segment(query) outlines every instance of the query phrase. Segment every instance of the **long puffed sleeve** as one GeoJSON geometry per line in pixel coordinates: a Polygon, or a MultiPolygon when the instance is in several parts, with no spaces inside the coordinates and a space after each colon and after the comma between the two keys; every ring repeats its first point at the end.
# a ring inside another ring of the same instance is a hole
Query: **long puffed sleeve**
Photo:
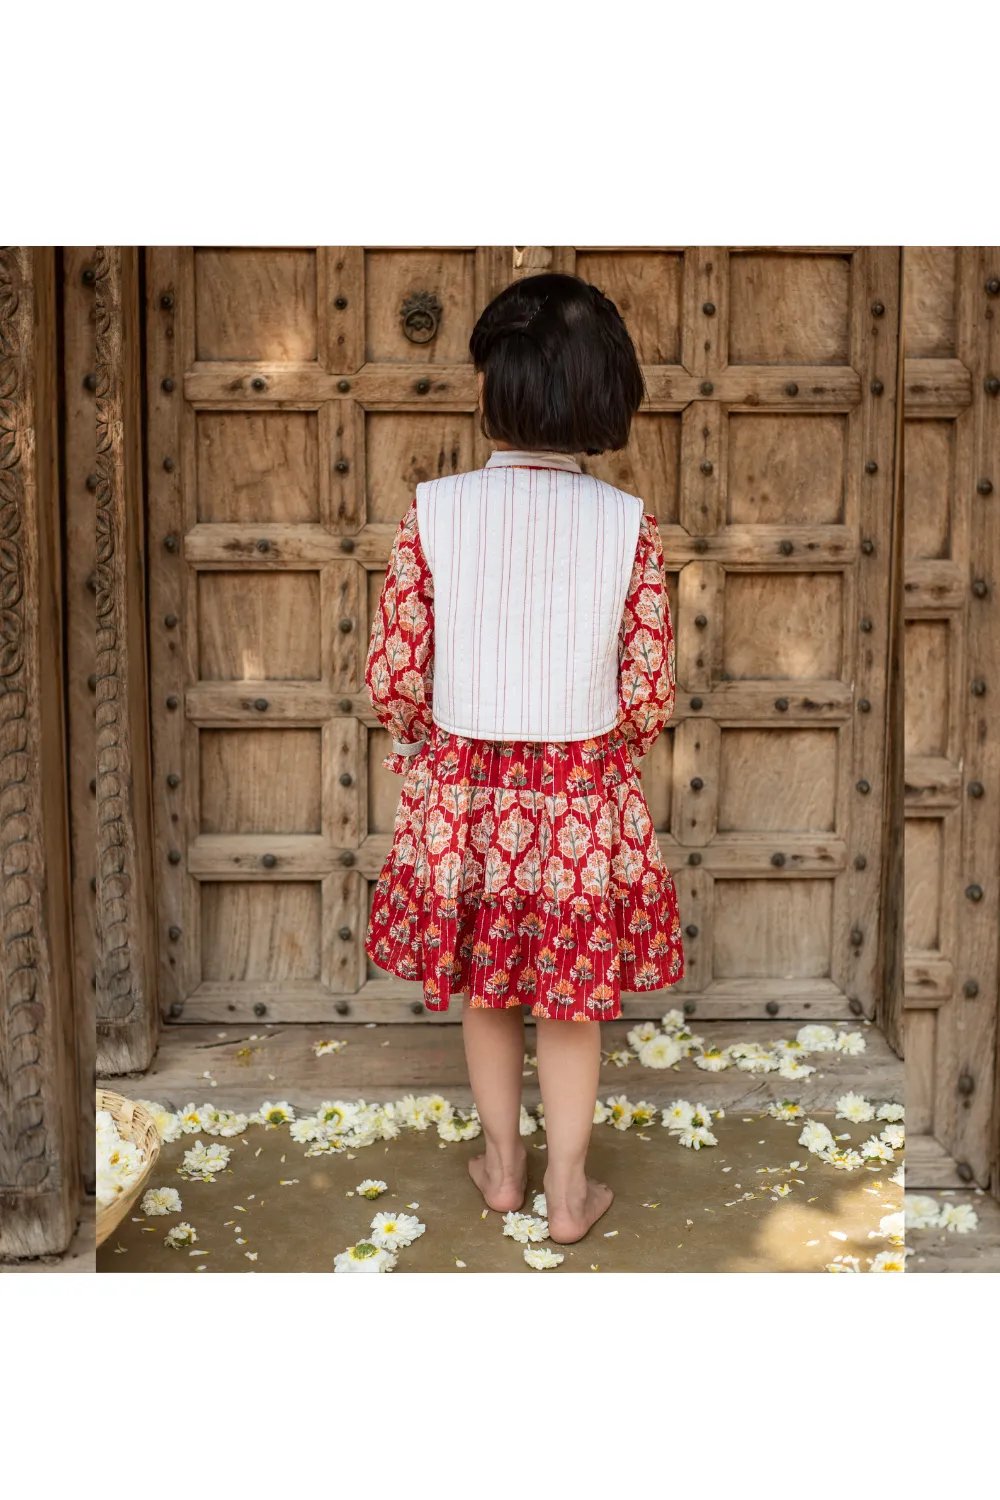
{"type": "Polygon", "coordinates": [[[406,772],[415,754],[422,748],[432,723],[433,667],[433,579],[420,542],[415,498],[399,525],[391,548],[386,574],[373,623],[365,670],[365,680],[376,717],[393,738],[393,749],[380,764],[399,775],[406,772]]]}
{"type": "Polygon", "coordinates": [[[673,712],[675,693],[675,647],[664,571],[662,543],[655,517],[647,513],[642,516],[634,561],[619,634],[619,715],[616,727],[625,735],[634,760],[646,755],[673,712]]]}

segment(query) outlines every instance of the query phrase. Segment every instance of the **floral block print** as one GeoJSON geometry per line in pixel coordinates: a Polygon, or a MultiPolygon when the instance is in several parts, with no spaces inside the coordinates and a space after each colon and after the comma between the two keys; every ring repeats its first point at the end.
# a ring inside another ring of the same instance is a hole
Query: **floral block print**
{"type": "Polygon", "coordinates": [[[534,1016],[575,1020],[614,1019],[621,1014],[620,993],[673,986],[683,975],[683,954],[674,883],[664,864],[633,759],[647,753],[672,712],[675,687],[673,639],[658,528],[652,515],[643,518],[619,636],[619,719],[610,732],[581,742],[492,741],[456,736],[433,722],[433,581],[420,544],[414,503],[398,527],[371,637],[365,675],[376,717],[398,743],[422,743],[416,754],[389,753],[382,766],[404,775],[390,853],[377,882],[364,947],[378,966],[402,978],[421,981],[428,1010],[447,1011],[451,994],[469,994],[471,1005],[497,1008],[530,1005],[534,1016]]]}

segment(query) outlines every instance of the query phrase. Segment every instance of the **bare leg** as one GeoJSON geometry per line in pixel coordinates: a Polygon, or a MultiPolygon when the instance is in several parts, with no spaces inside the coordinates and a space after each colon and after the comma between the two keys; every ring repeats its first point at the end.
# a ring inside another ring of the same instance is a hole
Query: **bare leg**
{"type": "Polygon", "coordinates": [[[469,1171],[490,1208],[504,1212],[521,1208],[526,1190],[526,1151],[519,1132],[524,1046],[522,1006],[509,1009],[472,1008],[465,996],[462,1020],[464,1045],[472,1090],[482,1126],[487,1151],[469,1161],[469,1171]]]}
{"type": "Polygon", "coordinates": [[[585,1166],[600,1078],[600,1034],[598,1022],[577,1023],[539,1018],[537,1022],[537,1055],[540,1086],[544,1105],[547,1143],[547,1164],[544,1181],[550,1237],[555,1243],[567,1244],[577,1242],[609,1208],[614,1196],[610,1187],[586,1177],[585,1166]]]}

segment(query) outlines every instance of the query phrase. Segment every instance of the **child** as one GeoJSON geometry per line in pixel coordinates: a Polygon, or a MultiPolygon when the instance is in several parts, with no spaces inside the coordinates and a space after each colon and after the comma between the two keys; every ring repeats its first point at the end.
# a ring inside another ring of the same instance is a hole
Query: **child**
{"type": "Polygon", "coordinates": [[[462,1019],[468,1069],[487,1149],[469,1168],[489,1208],[519,1210],[526,1192],[526,1153],[519,1134],[525,1005],[536,1020],[538,1069],[547,1133],[545,1191],[551,1239],[564,1245],[580,1239],[612,1203],[612,1190],[584,1175],[601,1064],[599,1021],[621,1016],[620,990],[662,989],[683,977],[683,955],[674,884],[663,862],[633,759],[645,755],[671,714],[674,698],[674,648],[657,523],[641,500],[584,474],[574,455],[622,449],[645,390],[633,343],[614,304],[581,278],[545,273],[512,284],[482,312],[469,343],[478,379],[482,431],[496,448],[483,469],[420,483],[394,538],[364,673],[374,711],[394,742],[383,766],[404,776],[391,849],[375,889],[364,947],[381,969],[421,981],[428,1010],[445,1011],[453,994],[465,996],[462,1019]]]}

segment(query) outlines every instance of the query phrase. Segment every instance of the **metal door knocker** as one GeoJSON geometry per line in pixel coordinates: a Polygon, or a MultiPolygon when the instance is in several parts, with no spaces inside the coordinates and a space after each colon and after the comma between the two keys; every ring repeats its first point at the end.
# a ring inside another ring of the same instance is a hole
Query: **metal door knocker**
{"type": "Polygon", "coordinates": [[[426,291],[417,291],[403,301],[401,309],[402,327],[405,338],[417,344],[423,344],[432,340],[436,335],[442,310],[442,305],[434,293],[426,291]]]}

